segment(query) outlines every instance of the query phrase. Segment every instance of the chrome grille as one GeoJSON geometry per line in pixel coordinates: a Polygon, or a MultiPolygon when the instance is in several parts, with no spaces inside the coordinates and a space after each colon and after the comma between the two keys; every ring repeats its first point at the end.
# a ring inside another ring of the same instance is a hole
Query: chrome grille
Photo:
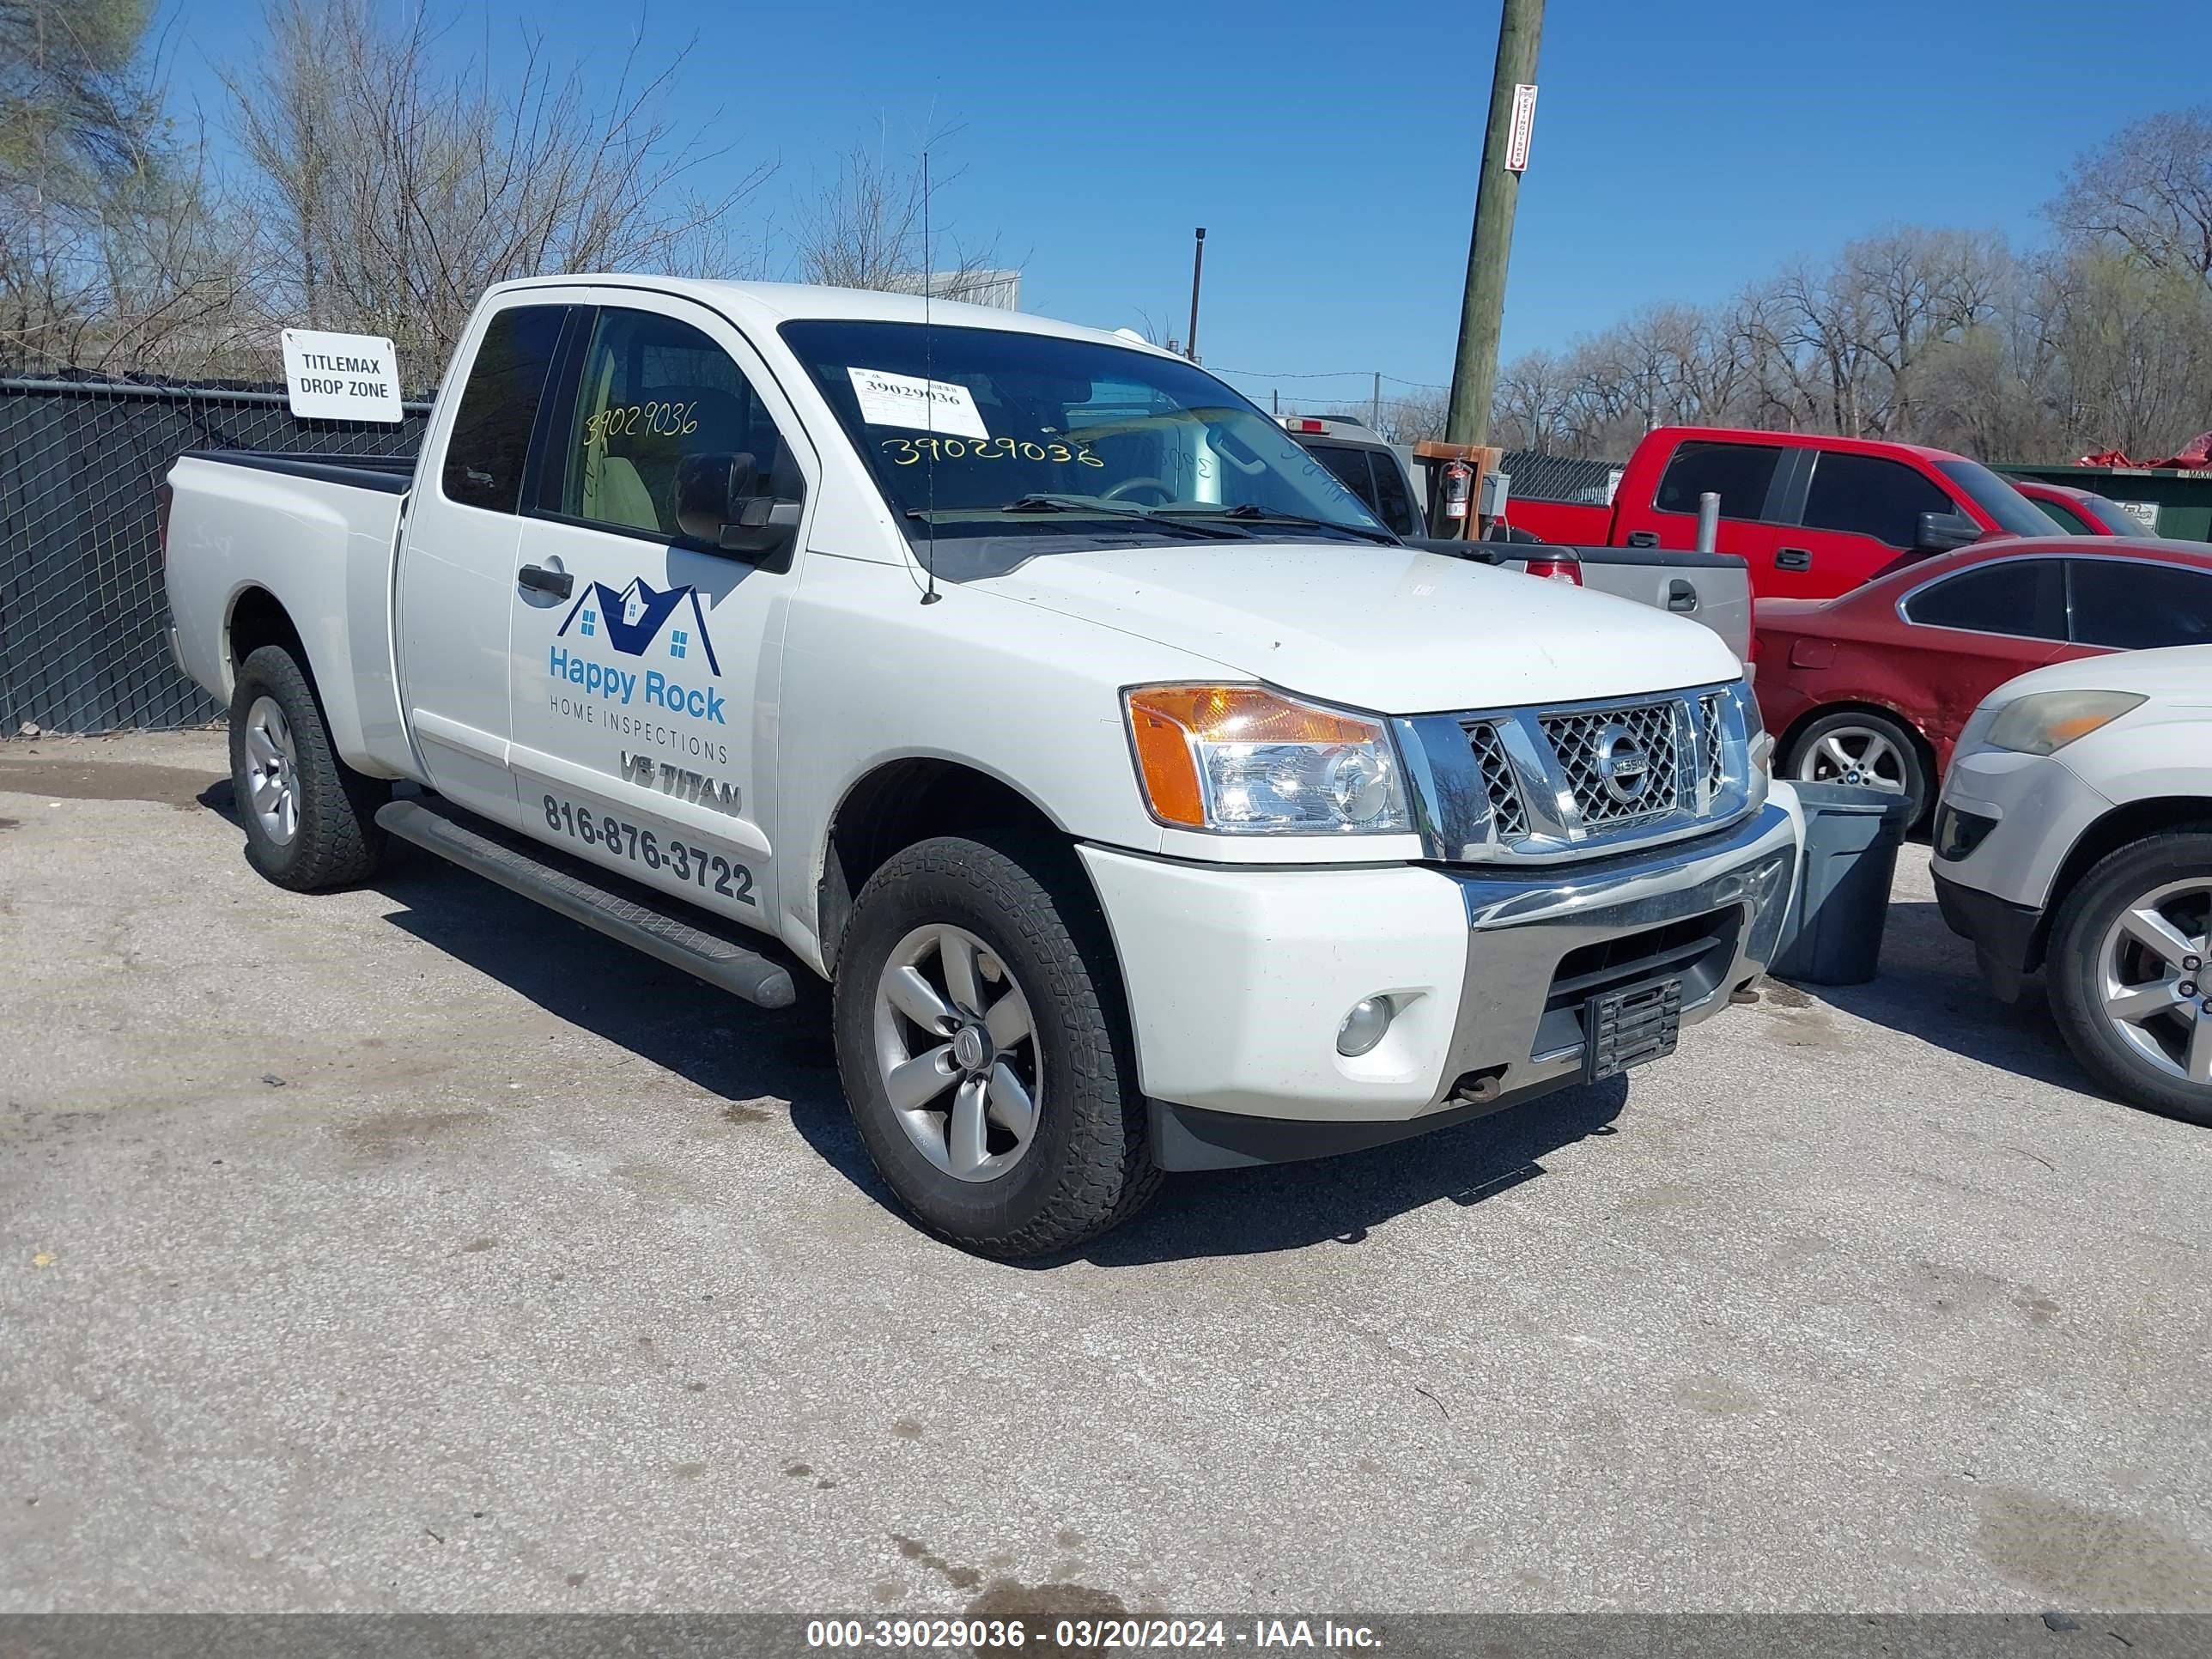
{"type": "Polygon", "coordinates": [[[1747,685],[1702,685],[1638,699],[1510,708],[1488,708],[1398,718],[1397,729],[1428,856],[1446,864],[1534,865],[1601,855],[1706,833],[1741,818],[1765,799],[1765,775],[1749,763],[1749,735],[1757,721],[1747,685]]]}
{"type": "Polygon", "coordinates": [[[1679,804],[1680,782],[1674,700],[1540,717],[1540,725],[1553,749],[1583,823],[1594,828],[1627,824],[1674,811],[1679,804]],[[1608,763],[1632,754],[1642,755],[1644,772],[1607,779],[1608,763]]]}
{"type": "Polygon", "coordinates": [[[1724,693],[1710,693],[1699,699],[1702,740],[1706,760],[1705,787],[1709,796],[1719,789],[1725,777],[1724,732],[1723,716],[1724,693]]]}
{"type": "Polygon", "coordinates": [[[1518,840],[1528,833],[1528,820],[1510,761],[1494,726],[1479,722],[1467,727],[1468,738],[1491,810],[1495,836],[1504,841],[1518,840]]]}

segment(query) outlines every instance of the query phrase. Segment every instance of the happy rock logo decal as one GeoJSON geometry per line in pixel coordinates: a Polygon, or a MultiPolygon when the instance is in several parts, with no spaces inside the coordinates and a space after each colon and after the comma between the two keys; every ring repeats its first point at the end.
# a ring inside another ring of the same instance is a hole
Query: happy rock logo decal
{"type": "Polygon", "coordinates": [[[711,684],[697,684],[699,675],[719,679],[720,670],[696,590],[690,585],[657,591],[641,579],[634,579],[621,593],[595,581],[580,596],[556,632],[556,641],[569,640],[568,647],[556,642],[550,647],[549,672],[552,678],[627,708],[635,701],[674,714],[725,725],[725,698],[711,684]],[[594,659],[593,651],[601,646],[629,659],[652,659],[671,665],[634,671],[594,659]]]}

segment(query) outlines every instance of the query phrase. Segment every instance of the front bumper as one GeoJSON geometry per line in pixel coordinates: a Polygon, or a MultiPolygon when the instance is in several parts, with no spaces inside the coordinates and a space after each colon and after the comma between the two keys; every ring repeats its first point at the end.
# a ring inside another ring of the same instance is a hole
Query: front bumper
{"type": "Polygon", "coordinates": [[[1772,800],[1729,830],[1645,852],[1513,873],[1408,866],[1316,870],[1182,864],[1090,847],[1081,850],[1121,957],[1143,1090],[1155,1103],[1154,1156],[1168,1169],[1222,1167],[1349,1151],[1502,1109],[1581,1078],[1585,1062],[1582,1011],[1592,995],[1662,975],[1682,980],[1682,1025],[1707,1018],[1771,958],[1802,837],[1784,786],[1772,800]],[[1401,1008],[1382,1042],[1368,1054],[1347,1058],[1334,1048],[1339,1023],[1355,1002],[1380,995],[1401,1008]]]}
{"type": "Polygon", "coordinates": [[[1974,945],[1982,973],[2001,1000],[2017,1001],[2026,976],[2041,966],[2044,915],[2054,902],[2053,885],[2063,860],[2085,831],[2112,808],[2112,801],[2081,779],[2060,757],[2040,757],[1984,747],[1954,756],[1936,811],[1937,840],[1931,869],[1941,914],[1950,930],[1974,945]],[[1966,832],[1946,836],[1953,827],[1966,832]]]}
{"type": "Polygon", "coordinates": [[[2021,905],[1951,879],[1938,869],[1934,875],[1934,886],[1941,915],[1950,931],[1974,945],[1980,970],[1996,995],[2006,1004],[2018,1001],[2026,975],[2039,964],[2039,932],[2043,912],[2034,907],[2021,905]]]}

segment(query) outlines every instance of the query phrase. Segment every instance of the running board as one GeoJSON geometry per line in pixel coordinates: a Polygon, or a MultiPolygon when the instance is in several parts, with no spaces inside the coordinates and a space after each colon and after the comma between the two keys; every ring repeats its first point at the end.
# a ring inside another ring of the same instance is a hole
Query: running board
{"type": "Polygon", "coordinates": [[[471,819],[443,800],[428,797],[395,799],[376,811],[376,821],[386,832],[765,1009],[784,1008],[794,1003],[796,993],[790,970],[767,957],[662,909],[639,902],[554,861],[561,855],[540,856],[527,842],[471,819]]]}

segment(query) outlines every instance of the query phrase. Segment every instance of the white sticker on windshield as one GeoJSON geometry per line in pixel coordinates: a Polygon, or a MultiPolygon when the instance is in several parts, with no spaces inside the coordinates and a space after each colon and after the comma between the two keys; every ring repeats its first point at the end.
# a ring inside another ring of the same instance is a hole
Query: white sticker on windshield
{"type": "Polygon", "coordinates": [[[862,418],[869,425],[930,430],[962,438],[988,440],[990,436],[969,388],[962,385],[851,367],[848,371],[858,398],[862,418]]]}

